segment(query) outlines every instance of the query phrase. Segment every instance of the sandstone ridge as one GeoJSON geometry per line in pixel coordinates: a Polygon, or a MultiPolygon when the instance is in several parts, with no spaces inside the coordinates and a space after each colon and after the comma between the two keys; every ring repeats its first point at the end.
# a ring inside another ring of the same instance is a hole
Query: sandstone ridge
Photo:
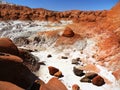
{"type": "Polygon", "coordinates": [[[36,20],[49,21],[56,22],[54,21],[67,20],[73,20],[75,22],[81,22],[79,21],[87,22],[85,21],[90,22],[94,22],[102,20],[106,17],[107,12],[106,10],[100,11],[85,11],[75,10],[65,11],[61,12],[48,10],[41,8],[31,8],[23,6],[12,5],[6,4],[0,4],[0,20],[36,20]]]}

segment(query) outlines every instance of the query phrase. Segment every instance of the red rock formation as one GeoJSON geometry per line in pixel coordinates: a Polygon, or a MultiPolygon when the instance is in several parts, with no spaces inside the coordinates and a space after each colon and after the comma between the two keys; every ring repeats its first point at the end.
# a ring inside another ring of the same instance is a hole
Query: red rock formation
{"type": "Polygon", "coordinates": [[[14,84],[10,83],[11,82],[0,81],[0,90],[24,90],[24,89],[19,87],[14,84]]]}
{"type": "Polygon", "coordinates": [[[63,72],[59,71],[55,73],[54,76],[59,78],[64,76],[62,74],[62,73],[63,72]]]}
{"type": "Polygon", "coordinates": [[[80,21],[89,22],[93,22],[100,21],[101,19],[103,20],[106,16],[107,11],[96,11],[98,12],[92,11],[84,11],[74,10],[61,12],[53,11],[48,10],[40,8],[36,9],[32,9],[28,7],[23,6],[11,5],[4,4],[0,4],[0,20],[37,20],[50,21],[55,22],[61,20],[73,20],[75,22],[82,22],[80,21]]]}
{"type": "Polygon", "coordinates": [[[104,79],[100,76],[96,76],[96,77],[92,79],[92,84],[96,85],[97,86],[101,86],[105,84],[104,79]]]}
{"type": "Polygon", "coordinates": [[[74,35],[74,33],[71,28],[67,27],[66,27],[62,35],[62,36],[67,37],[73,37],[74,35]]]}
{"type": "Polygon", "coordinates": [[[8,38],[0,38],[0,52],[7,53],[15,55],[19,55],[18,49],[14,43],[8,38]]]}
{"type": "Polygon", "coordinates": [[[50,66],[48,67],[50,75],[53,75],[59,71],[60,70],[54,67],[50,66]]]}
{"type": "Polygon", "coordinates": [[[99,73],[100,71],[100,69],[96,67],[96,66],[92,64],[88,64],[88,65],[81,67],[80,68],[81,70],[94,72],[99,73]]]}
{"type": "Polygon", "coordinates": [[[120,80],[120,69],[117,70],[112,73],[114,76],[115,76],[116,80],[120,80]]]}
{"type": "Polygon", "coordinates": [[[67,89],[63,83],[59,80],[57,78],[53,78],[51,79],[50,79],[48,83],[43,85],[41,85],[40,90],[67,90],[67,89]]]}
{"type": "Polygon", "coordinates": [[[72,90],[80,90],[80,87],[76,84],[75,83],[72,87],[72,90]]]}
{"type": "Polygon", "coordinates": [[[23,61],[20,57],[8,54],[4,53],[0,53],[0,60],[12,61],[19,62],[23,62],[23,61]]]}

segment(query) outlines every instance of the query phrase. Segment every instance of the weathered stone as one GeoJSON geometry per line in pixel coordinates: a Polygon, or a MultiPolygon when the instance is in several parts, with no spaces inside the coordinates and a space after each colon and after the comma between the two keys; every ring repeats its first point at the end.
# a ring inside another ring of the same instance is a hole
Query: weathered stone
{"type": "Polygon", "coordinates": [[[47,57],[49,58],[53,56],[51,55],[50,53],[47,57]]]}
{"type": "Polygon", "coordinates": [[[78,65],[80,62],[80,58],[75,58],[77,59],[72,59],[72,64],[74,64],[78,65]]]}
{"type": "Polygon", "coordinates": [[[80,90],[80,87],[76,84],[75,83],[72,87],[72,90],[80,90]]]}
{"type": "Polygon", "coordinates": [[[50,75],[53,75],[59,71],[60,70],[54,67],[50,66],[48,67],[50,75]]]}
{"type": "Polygon", "coordinates": [[[19,57],[14,55],[13,55],[0,52],[0,60],[11,61],[18,62],[22,63],[23,61],[24,60],[19,57]]]}
{"type": "Polygon", "coordinates": [[[12,83],[4,81],[0,81],[0,90],[25,90],[23,88],[19,87],[12,83]]]}
{"type": "Polygon", "coordinates": [[[64,56],[60,57],[63,59],[68,59],[68,57],[64,56]]]}
{"type": "Polygon", "coordinates": [[[11,54],[16,55],[18,56],[19,54],[17,46],[8,38],[0,38],[0,52],[7,53],[11,54]]]}
{"type": "Polygon", "coordinates": [[[101,86],[105,84],[105,83],[104,79],[100,76],[97,76],[92,79],[92,84],[96,85],[97,86],[101,86]]]}
{"type": "Polygon", "coordinates": [[[84,82],[91,83],[91,79],[87,78],[88,77],[84,77],[79,81],[84,82]]]}
{"type": "Polygon", "coordinates": [[[73,37],[74,35],[74,33],[71,28],[67,27],[66,27],[62,35],[62,36],[67,37],[73,37]]]}
{"type": "Polygon", "coordinates": [[[21,63],[17,62],[11,61],[0,60],[0,72],[2,72],[0,75],[0,81],[5,81],[10,82],[17,85],[18,86],[23,88],[24,89],[30,89],[32,86],[35,80],[39,78],[33,74],[26,66],[21,63]]]}
{"type": "Polygon", "coordinates": [[[59,71],[55,73],[54,76],[58,77],[59,78],[63,77],[62,73],[63,72],[59,71]]]}
{"type": "Polygon", "coordinates": [[[92,79],[98,75],[97,73],[91,73],[93,72],[89,73],[85,73],[85,77],[90,78],[88,79],[92,79]]]}
{"type": "Polygon", "coordinates": [[[34,72],[39,70],[40,66],[40,65],[38,57],[37,57],[32,54],[31,53],[29,50],[23,49],[19,49],[19,58],[20,56],[23,60],[23,64],[27,66],[31,71],[35,71],[34,72]]]}
{"type": "Polygon", "coordinates": [[[84,74],[83,70],[79,69],[75,67],[73,69],[74,74],[78,76],[83,76],[85,73],[84,74]]]}
{"type": "Polygon", "coordinates": [[[41,85],[40,90],[67,90],[66,86],[59,80],[57,78],[54,78],[50,79],[48,83],[43,85],[41,85]]]}

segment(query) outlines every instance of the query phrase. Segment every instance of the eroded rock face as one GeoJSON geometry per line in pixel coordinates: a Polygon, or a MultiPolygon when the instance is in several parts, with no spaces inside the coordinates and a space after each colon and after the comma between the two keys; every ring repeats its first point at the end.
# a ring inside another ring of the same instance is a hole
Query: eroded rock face
{"type": "Polygon", "coordinates": [[[60,12],[52,11],[40,8],[38,9],[32,9],[28,7],[22,6],[13,5],[1,4],[0,7],[0,20],[37,20],[50,21],[54,22],[62,20],[73,20],[75,22],[94,22],[98,21],[102,19],[102,20],[106,17],[107,11],[83,11],[75,10],[60,12]]]}

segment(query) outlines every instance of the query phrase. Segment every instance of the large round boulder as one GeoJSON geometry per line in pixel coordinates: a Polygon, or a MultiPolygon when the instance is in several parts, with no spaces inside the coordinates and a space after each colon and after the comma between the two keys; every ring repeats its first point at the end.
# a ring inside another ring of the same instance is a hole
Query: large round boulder
{"type": "Polygon", "coordinates": [[[19,57],[14,55],[13,55],[0,52],[0,60],[10,61],[21,62],[22,64],[23,61],[24,60],[19,57]]]}
{"type": "Polygon", "coordinates": [[[73,37],[74,35],[74,33],[72,29],[68,27],[66,27],[62,35],[62,36],[67,37],[73,37]]]}
{"type": "Polygon", "coordinates": [[[1,71],[0,76],[0,81],[5,81],[10,82],[26,90],[30,90],[30,89],[33,85],[36,79],[37,81],[38,77],[33,74],[26,66],[21,63],[12,61],[2,60],[0,58],[0,73],[1,71]]]}
{"type": "Polygon", "coordinates": [[[49,80],[47,84],[41,85],[40,89],[38,90],[67,90],[66,86],[59,80],[57,79],[59,78],[53,78],[49,80]]]}
{"type": "Polygon", "coordinates": [[[0,52],[7,53],[15,55],[19,55],[18,49],[14,43],[8,38],[0,38],[0,52]]]}
{"type": "Polygon", "coordinates": [[[104,79],[100,76],[99,75],[97,76],[96,77],[92,79],[92,84],[96,85],[97,86],[101,86],[105,84],[105,83],[104,79]]]}
{"type": "Polygon", "coordinates": [[[24,89],[19,87],[12,83],[3,81],[0,81],[0,90],[24,90],[24,89]]]}

